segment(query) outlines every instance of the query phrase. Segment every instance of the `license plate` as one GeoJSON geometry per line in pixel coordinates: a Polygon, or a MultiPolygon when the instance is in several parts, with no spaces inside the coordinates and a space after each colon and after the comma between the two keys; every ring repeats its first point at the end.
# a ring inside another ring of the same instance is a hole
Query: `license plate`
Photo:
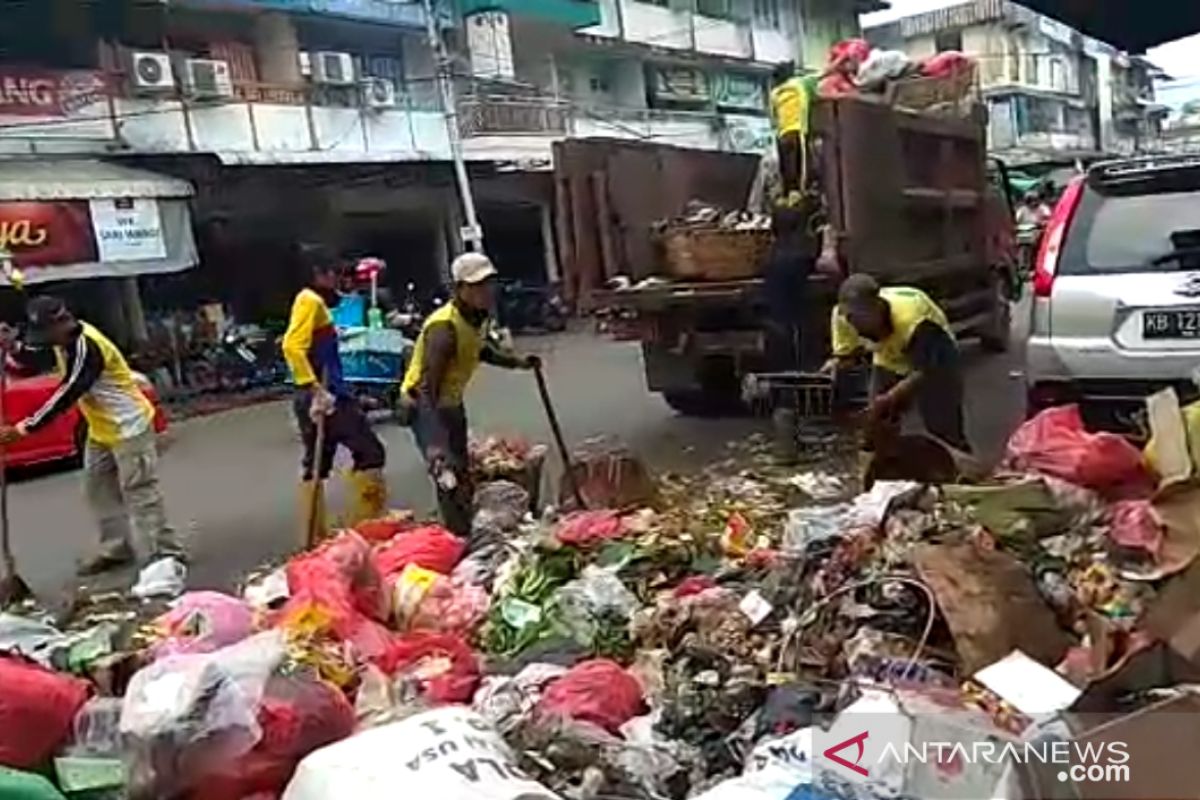
{"type": "Polygon", "coordinates": [[[1184,309],[1168,309],[1143,312],[1143,336],[1147,339],[1166,339],[1170,338],[1191,339],[1200,339],[1200,308],[1188,308],[1184,309]]]}

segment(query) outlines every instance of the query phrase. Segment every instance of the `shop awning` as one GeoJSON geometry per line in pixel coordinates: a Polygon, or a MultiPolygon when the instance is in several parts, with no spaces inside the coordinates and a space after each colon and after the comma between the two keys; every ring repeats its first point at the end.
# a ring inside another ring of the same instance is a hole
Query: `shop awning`
{"type": "Polygon", "coordinates": [[[145,170],[94,160],[64,160],[47,159],[0,161],[0,201],[21,200],[55,200],[133,197],[186,198],[195,194],[192,185],[184,180],[145,170]]]}
{"type": "Polygon", "coordinates": [[[181,271],[197,264],[197,251],[191,227],[188,199],[195,193],[189,182],[169,176],[97,160],[45,159],[0,161],[0,249],[11,257],[30,283],[100,277],[121,277],[181,271]]]}
{"type": "Polygon", "coordinates": [[[1149,4],[1136,0],[1021,0],[1021,4],[1036,11],[1059,20],[1091,36],[1132,52],[1141,52],[1151,47],[1200,32],[1200,4],[1192,0],[1177,0],[1149,4]]]}

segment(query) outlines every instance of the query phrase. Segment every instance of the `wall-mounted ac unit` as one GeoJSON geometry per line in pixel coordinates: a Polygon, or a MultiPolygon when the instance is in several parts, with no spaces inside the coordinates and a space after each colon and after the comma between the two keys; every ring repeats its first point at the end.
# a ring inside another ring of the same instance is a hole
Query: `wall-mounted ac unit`
{"type": "Polygon", "coordinates": [[[396,86],[392,80],[384,78],[370,77],[363,79],[361,84],[363,103],[369,109],[384,109],[393,108],[397,105],[396,86]]]}
{"type": "Polygon", "coordinates": [[[133,88],[141,93],[153,93],[174,91],[175,86],[170,57],[166,52],[135,51],[131,53],[130,74],[133,88]]]}
{"type": "Polygon", "coordinates": [[[311,79],[313,74],[311,53],[301,50],[298,54],[298,64],[300,75],[305,78],[311,79]]]}
{"type": "Polygon", "coordinates": [[[313,79],[317,83],[346,86],[355,84],[355,67],[353,58],[350,54],[341,52],[318,52],[311,54],[313,79]]]}
{"type": "Polygon", "coordinates": [[[222,98],[231,97],[234,92],[233,85],[228,63],[220,60],[202,59],[189,59],[184,63],[185,86],[189,95],[198,98],[222,98]]]}

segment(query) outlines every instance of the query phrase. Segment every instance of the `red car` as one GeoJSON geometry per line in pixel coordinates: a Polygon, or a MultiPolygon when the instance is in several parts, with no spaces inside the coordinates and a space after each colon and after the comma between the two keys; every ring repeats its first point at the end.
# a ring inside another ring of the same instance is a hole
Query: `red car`
{"type": "MultiPolygon", "coordinates": [[[[14,443],[7,448],[6,460],[8,465],[18,467],[81,457],[86,435],[86,425],[77,407],[73,407],[44,428],[14,443]]],[[[22,377],[10,376],[4,399],[4,410],[6,421],[18,421],[37,411],[52,395],[61,382],[55,374],[44,374],[34,377],[22,377]]],[[[154,387],[144,376],[138,375],[139,384],[155,408],[154,424],[156,433],[163,434],[167,428],[167,420],[154,387]]]]}

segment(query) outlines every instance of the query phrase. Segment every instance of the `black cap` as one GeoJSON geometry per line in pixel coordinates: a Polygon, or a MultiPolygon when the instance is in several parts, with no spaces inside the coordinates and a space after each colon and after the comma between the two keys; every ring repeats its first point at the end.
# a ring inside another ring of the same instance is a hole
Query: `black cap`
{"type": "Polygon", "coordinates": [[[73,316],[66,304],[61,298],[50,296],[38,296],[29,301],[26,307],[26,312],[28,323],[28,342],[33,345],[46,345],[49,332],[55,325],[73,320],[73,316]]]}

